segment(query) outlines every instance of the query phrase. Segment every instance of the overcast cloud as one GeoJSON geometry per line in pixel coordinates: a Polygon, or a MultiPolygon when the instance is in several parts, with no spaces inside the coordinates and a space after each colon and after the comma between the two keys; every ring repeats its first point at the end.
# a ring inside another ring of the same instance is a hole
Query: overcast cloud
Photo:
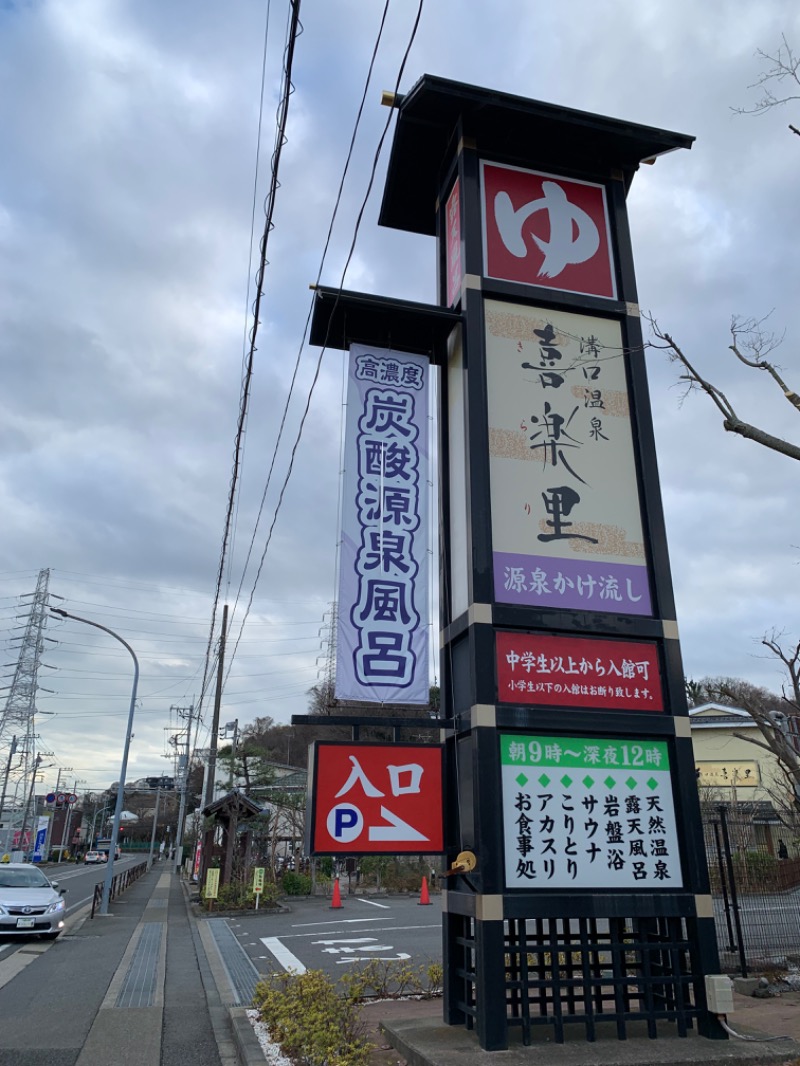
{"type": "MultiPolygon", "coordinates": [[[[3,519],[0,619],[8,664],[14,664],[20,595],[33,591],[39,569],[51,568],[50,589],[72,611],[114,628],[135,646],[143,667],[129,777],[170,771],[163,757],[179,724],[171,705],[186,706],[199,696],[231,466],[245,332],[250,233],[266,1],[0,0],[0,507],[3,519]]],[[[427,0],[400,90],[427,73],[696,135],[696,146],[639,171],[629,201],[641,305],[670,331],[746,417],[790,438],[796,430],[788,403],[732,360],[727,329],[732,314],[764,316],[785,339],[777,357],[790,381],[800,387],[796,241],[800,226],[800,141],[786,126],[800,121],[800,106],[743,118],[730,109],[755,102],[753,83],[764,68],[754,52],[776,50],[782,33],[800,49],[800,16],[794,3],[767,0],[759,5],[637,2],[427,0]]],[[[781,679],[773,661],[761,657],[758,639],[774,627],[797,639],[798,534],[795,527],[797,464],[723,432],[718,415],[701,395],[684,396],[676,367],[652,349],[647,357],[686,675],[734,675],[776,689],[781,679]]],[[[383,7],[367,0],[303,0],[282,175],[272,231],[234,546],[222,599],[235,601],[348,145],[383,7]]],[[[326,352],[295,467],[225,690],[222,722],[299,714],[324,662],[324,614],[333,600],[343,355],[326,352]]],[[[37,727],[48,761],[99,789],[117,778],[131,681],[130,658],[112,639],[71,621],[50,625],[37,727]]],[[[379,92],[393,87],[418,6],[416,0],[393,0],[322,282],[338,285],[380,133],[388,115],[379,92]]],[[[345,287],[434,302],[434,241],[378,228],[382,166],[363,220],[345,287]]],[[[252,562],[233,616],[236,639],[319,353],[306,349],[252,562]]],[[[260,235],[275,124],[288,2],[272,2],[256,224],[260,235]]]]}

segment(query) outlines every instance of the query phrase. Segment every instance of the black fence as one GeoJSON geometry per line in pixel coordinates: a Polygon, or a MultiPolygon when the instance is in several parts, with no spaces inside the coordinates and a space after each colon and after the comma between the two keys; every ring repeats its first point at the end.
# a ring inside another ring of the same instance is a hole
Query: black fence
{"type": "Polygon", "coordinates": [[[721,963],[727,973],[739,972],[746,977],[749,972],[800,965],[800,858],[779,857],[779,847],[770,826],[757,824],[748,812],[719,807],[705,812],[704,834],[721,963]]]}
{"type": "MultiPolygon", "coordinates": [[[[111,901],[124,891],[131,884],[144,874],[148,868],[148,863],[144,862],[123,871],[113,876],[111,883],[109,899],[111,901]]],[[[94,891],[90,918],[94,918],[96,909],[101,903],[105,881],[96,884],[94,891]]]]}

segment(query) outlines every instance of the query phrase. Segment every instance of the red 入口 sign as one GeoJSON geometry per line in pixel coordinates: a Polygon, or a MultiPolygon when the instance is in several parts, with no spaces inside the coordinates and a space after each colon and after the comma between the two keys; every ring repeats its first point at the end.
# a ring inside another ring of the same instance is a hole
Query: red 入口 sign
{"type": "Polygon", "coordinates": [[[652,643],[504,632],[496,634],[496,659],[499,702],[545,706],[572,707],[660,712],[664,710],[662,685],[657,646],[652,643]]]}
{"type": "Polygon", "coordinates": [[[443,850],[442,748],[437,745],[366,744],[317,742],[313,745],[310,854],[348,854],[391,853],[440,854],[443,850]]]}
{"type": "Polygon", "coordinates": [[[568,179],[518,168],[483,162],[482,167],[482,199],[484,234],[484,271],[487,276],[508,281],[615,299],[616,289],[605,190],[602,185],[568,179]]]}

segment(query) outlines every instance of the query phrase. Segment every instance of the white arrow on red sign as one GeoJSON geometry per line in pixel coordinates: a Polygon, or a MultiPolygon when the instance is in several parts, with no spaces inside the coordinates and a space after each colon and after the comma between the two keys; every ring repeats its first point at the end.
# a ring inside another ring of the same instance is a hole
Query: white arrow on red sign
{"type": "Polygon", "coordinates": [[[430,839],[391,812],[388,808],[381,806],[380,810],[381,816],[391,825],[387,826],[370,826],[368,832],[370,841],[415,841],[426,842],[430,839]]]}

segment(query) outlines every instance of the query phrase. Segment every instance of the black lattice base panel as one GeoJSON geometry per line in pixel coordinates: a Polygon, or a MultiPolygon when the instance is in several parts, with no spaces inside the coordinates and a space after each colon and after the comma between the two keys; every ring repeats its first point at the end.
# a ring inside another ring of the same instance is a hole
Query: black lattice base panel
{"type": "MultiPolygon", "coordinates": [[[[583,1027],[586,1041],[595,1041],[599,1023],[613,1023],[619,1040],[626,1040],[630,1023],[645,1023],[648,1037],[657,1038],[659,1022],[672,1022],[676,1034],[685,1037],[698,1013],[694,1006],[693,985],[703,980],[694,962],[683,917],[639,918],[516,919],[505,922],[505,1000],[508,1027],[521,1027],[523,1044],[530,1044],[533,1027],[550,1026],[554,1042],[564,1043],[566,1026],[583,1027]]],[[[479,1000],[477,954],[479,932],[474,918],[462,917],[460,934],[456,938],[459,960],[455,975],[464,999],[454,1004],[462,1011],[468,1028],[473,1028],[479,1000]]]]}

